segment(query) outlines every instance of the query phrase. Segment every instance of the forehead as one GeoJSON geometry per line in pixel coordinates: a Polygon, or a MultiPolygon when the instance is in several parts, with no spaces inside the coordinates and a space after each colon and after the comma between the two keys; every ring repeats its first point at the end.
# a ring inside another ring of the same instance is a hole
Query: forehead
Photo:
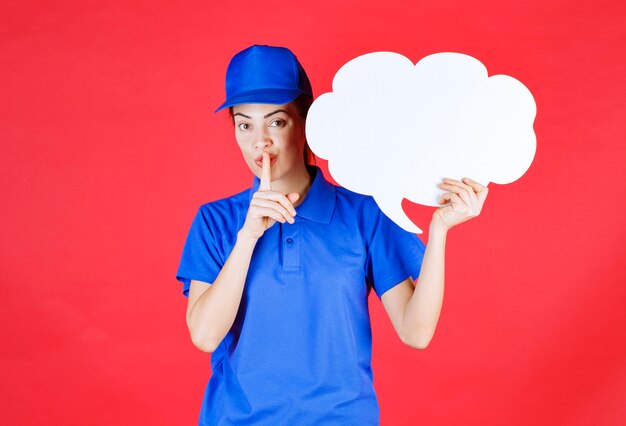
{"type": "Polygon", "coordinates": [[[268,114],[272,113],[278,110],[284,110],[288,115],[292,115],[297,114],[294,107],[291,103],[279,105],[275,104],[243,104],[237,105],[233,107],[233,114],[240,113],[252,117],[263,117],[268,114]]]}

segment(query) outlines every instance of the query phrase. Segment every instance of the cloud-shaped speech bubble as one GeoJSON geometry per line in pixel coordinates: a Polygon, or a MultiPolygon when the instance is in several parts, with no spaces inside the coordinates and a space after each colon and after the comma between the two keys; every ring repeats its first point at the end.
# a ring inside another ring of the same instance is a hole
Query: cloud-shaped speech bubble
{"type": "Polygon", "coordinates": [[[441,206],[436,200],[445,192],[436,186],[444,176],[456,179],[468,177],[484,185],[491,182],[502,184],[513,182],[522,176],[529,167],[535,155],[536,141],[533,124],[537,108],[530,91],[518,80],[506,75],[488,76],[485,66],[478,60],[465,54],[444,52],[426,56],[415,65],[405,56],[391,52],[376,52],[357,57],[340,68],[333,80],[333,91],[319,96],[308,111],[306,130],[308,143],[316,155],[329,161],[329,172],[339,184],[352,191],[372,196],[383,212],[406,231],[423,233],[405,214],[401,205],[403,198],[428,206],[441,206]]]}

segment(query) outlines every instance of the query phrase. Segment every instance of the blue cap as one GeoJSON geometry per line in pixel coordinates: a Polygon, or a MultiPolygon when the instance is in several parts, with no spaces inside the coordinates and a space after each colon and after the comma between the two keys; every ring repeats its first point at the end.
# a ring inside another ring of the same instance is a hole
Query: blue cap
{"type": "Polygon", "coordinates": [[[219,111],[224,108],[240,104],[250,104],[254,103],[269,104],[285,104],[292,101],[301,94],[312,96],[312,89],[308,78],[304,70],[294,54],[288,48],[262,45],[254,45],[234,55],[230,62],[226,74],[226,100],[215,112],[219,111]]]}

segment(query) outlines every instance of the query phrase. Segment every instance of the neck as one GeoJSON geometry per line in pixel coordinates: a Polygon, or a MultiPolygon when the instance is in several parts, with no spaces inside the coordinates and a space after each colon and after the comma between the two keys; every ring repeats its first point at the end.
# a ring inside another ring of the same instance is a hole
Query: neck
{"type": "Polygon", "coordinates": [[[294,204],[294,208],[303,202],[312,184],[313,179],[306,168],[307,167],[303,164],[301,168],[294,169],[287,175],[282,177],[280,180],[272,181],[271,186],[272,186],[272,190],[277,191],[283,194],[287,194],[295,192],[301,195],[294,204]]]}

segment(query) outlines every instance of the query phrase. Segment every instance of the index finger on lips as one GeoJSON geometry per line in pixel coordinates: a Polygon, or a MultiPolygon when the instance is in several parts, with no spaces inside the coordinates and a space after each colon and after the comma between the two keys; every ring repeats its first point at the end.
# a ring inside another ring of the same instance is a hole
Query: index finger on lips
{"type": "Polygon", "coordinates": [[[271,191],[271,179],[270,160],[268,152],[263,152],[262,169],[262,173],[260,181],[259,190],[266,191],[271,191]]]}

